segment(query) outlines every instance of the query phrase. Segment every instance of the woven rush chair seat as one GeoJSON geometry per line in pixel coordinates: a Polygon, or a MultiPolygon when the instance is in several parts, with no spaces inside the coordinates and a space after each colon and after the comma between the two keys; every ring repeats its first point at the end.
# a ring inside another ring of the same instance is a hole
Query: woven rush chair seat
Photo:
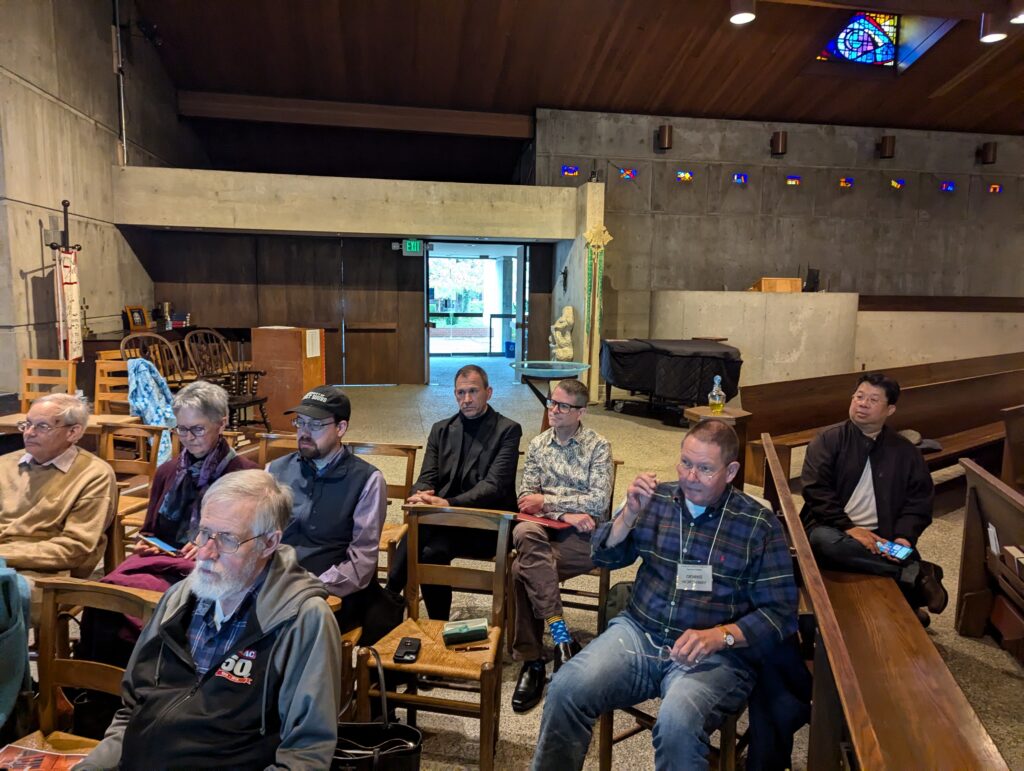
{"type": "Polygon", "coordinates": [[[422,641],[418,660],[410,664],[390,664],[395,670],[421,675],[479,681],[484,664],[494,664],[499,653],[501,628],[490,626],[487,640],[465,643],[450,648],[443,642],[442,633],[445,622],[410,618],[394,629],[374,645],[383,659],[392,662],[394,653],[403,637],[416,637],[422,641]],[[473,650],[459,651],[460,647],[473,650]]]}

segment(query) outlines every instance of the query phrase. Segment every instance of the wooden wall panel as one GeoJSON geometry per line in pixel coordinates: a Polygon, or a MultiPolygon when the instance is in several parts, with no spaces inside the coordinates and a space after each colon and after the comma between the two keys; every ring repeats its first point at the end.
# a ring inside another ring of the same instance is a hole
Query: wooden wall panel
{"type": "Polygon", "coordinates": [[[255,238],[257,271],[259,286],[260,322],[265,325],[291,324],[334,329],[341,327],[342,311],[341,248],[337,239],[282,236],[261,236],[255,238]]]}
{"type": "Polygon", "coordinates": [[[549,341],[550,327],[556,314],[552,306],[552,294],[554,263],[554,243],[536,243],[529,246],[530,263],[528,292],[529,296],[527,327],[527,359],[532,360],[548,360],[550,356],[549,341]]]}

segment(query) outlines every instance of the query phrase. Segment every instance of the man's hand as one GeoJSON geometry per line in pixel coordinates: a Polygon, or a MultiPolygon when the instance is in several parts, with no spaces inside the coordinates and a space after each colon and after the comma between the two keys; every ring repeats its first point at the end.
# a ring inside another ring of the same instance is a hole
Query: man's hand
{"type": "Polygon", "coordinates": [[[525,494],[519,497],[518,502],[519,512],[536,516],[543,512],[544,498],[543,494],[536,493],[534,494],[525,494]]]}
{"type": "Polygon", "coordinates": [[[846,534],[858,541],[863,546],[875,555],[881,553],[876,543],[880,542],[884,544],[888,542],[887,541],[871,531],[862,527],[854,527],[847,530],[846,534]]]}
{"type": "Polygon", "coordinates": [[[593,531],[597,525],[594,520],[589,514],[583,513],[567,513],[562,516],[562,521],[569,523],[580,533],[588,533],[593,531]]]}
{"type": "Polygon", "coordinates": [[[716,627],[711,629],[701,630],[688,629],[677,639],[672,649],[671,658],[678,663],[690,666],[700,663],[703,659],[725,647],[724,635],[721,629],[716,627]]]}
{"type": "Polygon", "coordinates": [[[427,499],[433,496],[434,492],[433,488],[414,492],[406,501],[406,503],[411,505],[416,504],[421,504],[430,505],[427,499]]]}
{"type": "Polygon", "coordinates": [[[652,472],[641,472],[631,483],[627,489],[626,504],[625,511],[622,516],[628,517],[626,524],[632,528],[643,509],[648,505],[658,483],[656,475],[652,472]]]}
{"type": "MultiPolygon", "coordinates": [[[[904,564],[904,560],[897,559],[896,557],[889,554],[883,552],[882,555],[887,559],[898,564],[904,564]]],[[[894,543],[913,548],[907,539],[903,538],[897,538],[893,540],[893,544],[894,543]]]]}

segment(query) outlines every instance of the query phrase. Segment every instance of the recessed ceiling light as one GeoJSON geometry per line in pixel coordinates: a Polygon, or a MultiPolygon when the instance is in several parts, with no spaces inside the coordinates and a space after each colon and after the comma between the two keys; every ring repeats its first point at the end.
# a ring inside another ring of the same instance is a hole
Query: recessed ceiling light
{"type": "Polygon", "coordinates": [[[1008,36],[995,15],[988,13],[982,13],[979,38],[980,42],[987,43],[995,43],[1003,40],[1008,36]]]}
{"type": "Polygon", "coordinates": [[[756,17],[756,13],[755,8],[756,0],[731,0],[731,9],[730,22],[736,25],[743,25],[752,22],[756,17]]]}

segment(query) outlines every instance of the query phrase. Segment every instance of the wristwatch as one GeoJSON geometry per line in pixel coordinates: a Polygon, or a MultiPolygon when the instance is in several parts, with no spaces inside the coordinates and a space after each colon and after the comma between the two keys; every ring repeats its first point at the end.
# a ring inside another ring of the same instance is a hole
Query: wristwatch
{"type": "Polygon", "coordinates": [[[723,631],[723,639],[725,644],[727,648],[733,648],[736,641],[734,636],[726,627],[722,626],[718,627],[723,631]]]}

